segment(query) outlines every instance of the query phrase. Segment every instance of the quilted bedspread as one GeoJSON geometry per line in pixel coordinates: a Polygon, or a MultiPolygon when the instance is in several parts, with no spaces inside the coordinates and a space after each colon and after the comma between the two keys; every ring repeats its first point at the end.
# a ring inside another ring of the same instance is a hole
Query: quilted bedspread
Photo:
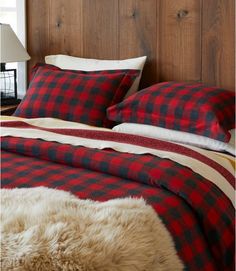
{"type": "Polygon", "coordinates": [[[115,198],[130,197],[143,197],[155,210],[172,236],[177,251],[185,266],[185,270],[234,270],[234,219],[233,194],[234,178],[229,161],[226,167],[214,159],[208,157],[196,148],[190,148],[186,146],[142,137],[100,130],[67,128],[52,128],[34,125],[17,119],[2,122],[1,153],[1,161],[2,165],[1,180],[3,188],[28,187],[44,186],[69,191],[83,199],[89,199],[104,201],[115,198]],[[201,173],[200,165],[205,165],[213,171],[208,177],[201,173]],[[172,154],[182,157],[183,163],[178,163],[172,154]],[[28,137],[22,134],[36,132],[37,136],[28,137]],[[65,139],[66,144],[58,141],[55,136],[65,139]],[[114,146],[114,142],[121,146],[119,151],[114,146]],[[54,135],[55,140],[47,138],[54,135]],[[70,144],[67,139],[72,141],[77,143],[70,144]],[[45,136],[38,136],[41,131],[45,136]],[[187,165],[193,163],[198,163],[194,166],[187,165]],[[214,180],[218,175],[220,181],[214,180]],[[130,151],[124,151],[126,146],[130,151]],[[146,147],[146,151],[139,150],[146,147]],[[225,184],[220,183],[223,179],[225,184]],[[14,134],[20,132],[18,136],[14,134]],[[107,142],[111,142],[110,146],[107,142]]]}

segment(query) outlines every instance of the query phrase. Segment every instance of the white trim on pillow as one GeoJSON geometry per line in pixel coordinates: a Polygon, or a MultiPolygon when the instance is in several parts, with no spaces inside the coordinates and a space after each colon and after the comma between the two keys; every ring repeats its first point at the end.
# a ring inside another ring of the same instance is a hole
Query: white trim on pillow
{"type": "Polygon", "coordinates": [[[138,135],[152,138],[164,140],[171,141],[178,143],[190,145],[198,147],[212,150],[217,151],[225,151],[235,156],[235,131],[236,129],[230,130],[231,136],[230,142],[226,143],[202,136],[185,132],[158,127],[150,125],[131,123],[123,123],[113,127],[113,131],[125,133],[138,135]]]}
{"type": "Polygon", "coordinates": [[[135,80],[133,84],[127,93],[124,99],[138,91],[138,89],[142,73],[143,68],[146,61],[146,56],[139,57],[122,60],[104,60],[85,58],[74,57],[66,55],[50,55],[45,57],[46,64],[50,64],[58,67],[62,69],[69,69],[76,70],[91,71],[106,70],[129,69],[133,69],[140,70],[140,74],[135,80]]]}

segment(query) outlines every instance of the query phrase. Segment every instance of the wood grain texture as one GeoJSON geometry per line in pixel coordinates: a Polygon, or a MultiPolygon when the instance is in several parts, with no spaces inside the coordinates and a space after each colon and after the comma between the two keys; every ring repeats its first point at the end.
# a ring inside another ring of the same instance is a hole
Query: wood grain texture
{"type": "Polygon", "coordinates": [[[119,57],[118,50],[118,0],[83,0],[83,20],[84,34],[83,36],[84,52],[83,56],[86,57],[104,59],[115,59],[119,57]]]}
{"type": "Polygon", "coordinates": [[[171,80],[192,80],[196,81],[200,80],[201,74],[200,67],[201,69],[201,41],[200,37],[201,33],[201,1],[191,0],[161,0],[160,13],[161,18],[160,25],[160,65],[161,71],[160,77],[162,81],[171,80]]]}
{"type": "Polygon", "coordinates": [[[32,59],[28,62],[28,71],[38,62],[44,61],[44,56],[50,53],[49,46],[49,19],[50,15],[49,2],[48,0],[31,0],[26,2],[27,20],[27,49],[32,59]]]}
{"type": "Polygon", "coordinates": [[[147,61],[143,72],[141,84],[141,88],[154,83],[158,81],[157,60],[157,52],[158,54],[156,38],[158,33],[157,30],[157,23],[158,19],[157,12],[157,0],[132,0],[130,1],[120,1],[119,8],[119,55],[121,59],[132,57],[143,56],[147,56],[147,61]]]}
{"type": "Polygon", "coordinates": [[[50,17],[49,21],[50,37],[49,36],[50,44],[50,54],[58,54],[60,53],[70,55],[83,55],[83,28],[82,21],[83,23],[82,14],[82,0],[50,0],[50,17]]]}
{"type": "Polygon", "coordinates": [[[31,59],[28,66],[29,70],[37,61],[43,61],[46,54],[66,54],[76,56],[103,59],[122,59],[146,55],[148,59],[142,76],[141,87],[145,87],[157,82],[169,80],[201,81],[234,90],[235,65],[234,61],[235,55],[235,29],[234,25],[235,15],[235,0],[230,0],[66,0],[27,0],[27,19],[28,49],[31,59]]]}
{"type": "Polygon", "coordinates": [[[202,80],[207,83],[227,88],[233,90],[235,87],[235,65],[234,61],[235,57],[235,0],[204,0],[202,12],[203,20],[202,51],[202,80]]]}

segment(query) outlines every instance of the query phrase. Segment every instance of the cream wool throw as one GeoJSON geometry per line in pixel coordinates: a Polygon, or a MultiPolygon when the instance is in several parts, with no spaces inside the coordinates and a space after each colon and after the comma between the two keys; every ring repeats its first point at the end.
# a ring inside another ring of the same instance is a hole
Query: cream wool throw
{"type": "Polygon", "coordinates": [[[1,270],[52,271],[68,270],[89,271],[98,271],[169,270],[182,270],[183,266],[175,251],[173,242],[170,235],[163,224],[154,211],[143,199],[133,199],[129,198],[112,200],[102,203],[89,200],[81,200],[67,192],[41,187],[38,188],[1,189],[1,270]]]}

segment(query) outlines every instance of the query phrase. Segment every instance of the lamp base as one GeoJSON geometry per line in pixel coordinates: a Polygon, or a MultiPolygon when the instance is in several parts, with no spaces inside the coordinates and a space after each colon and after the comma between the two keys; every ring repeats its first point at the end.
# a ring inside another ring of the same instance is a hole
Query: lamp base
{"type": "Polygon", "coordinates": [[[6,105],[16,105],[20,103],[22,101],[20,99],[12,98],[3,98],[5,99],[1,99],[1,106],[6,105]]]}
{"type": "Polygon", "coordinates": [[[0,71],[6,71],[6,63],[0,63],[0,71]]]}
{"type": "Polygon", "coordinates": [[[6,63],[1,63],[0,66],[0,71],[3,72],[6,70],[6,63]]]}
{"type": "Polygon", "coordinates": [[[18,99],[17,98],[17,90],[16,73],[16,69],[6,69],[5,67],[5,63],[1,63],[0,69],[1,67],[0,76],[0,83],[1,101],[1,105],[9,105],[16,104],[18,99]]]}

